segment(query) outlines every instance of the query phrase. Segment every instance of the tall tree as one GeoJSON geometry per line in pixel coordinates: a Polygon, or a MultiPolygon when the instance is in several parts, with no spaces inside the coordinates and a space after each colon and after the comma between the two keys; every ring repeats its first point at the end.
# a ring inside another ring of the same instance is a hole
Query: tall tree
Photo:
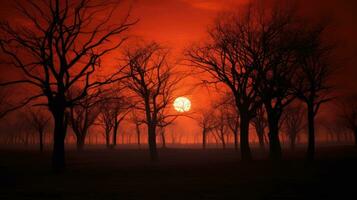
{"type": "Polygon", "coordinates": [[[123,34],[133,23],[128,22],[128,15],[123,19],[115,21],[120,23],[111,23],[113,15],[117,9],[117,3],[86,0],[72,1],[47,0],[43,1],[27,1],[17,5],[24,18],[22,25],[14,26],[9,22],[3,22],[0,26],[1,35],[0,42],[0,49],[9,59],[8,63],[23,75],[23,79],[11,80],[1,83],[1,86],[19,84],[24,84],[37,90],[23,102],[27,102],[44,97],[44,102],[40,104],[47,105],[54,119],[54,138],[52,162],[55,171],[62,171],[65,167],[65,160],[64,141],[66,134],[66,122],[65,111],[87,95],[88,91],[101,85],[110,83],[117,80],[117,72],[103,79],[93,76],[100,66],[103,57],[119,47],[127,39],[123,34]],[[72,98],[68,98],[67,92],[75,85],[81,88],[79,95],[72,98]]]}
{"type": "Polygon", "coordinates": [[[243,16],[232,13],[226,16],[217,19],[216,22],[209,32],[210,38],[208,42],[197,47],[193,47],[186,53],[187,57],[196,68],[200,71],[209,74],[211,79],[205,81],[209,83],[222,84],[228,87],[231,93],[234,98],[234,102],[240,115],[240,147],[242,160],[251,160],[251,151],[249,145],[249,126],[250,120],[254,117],[256,110],[261,104],[260,98],[254,87],[257,83],[255,78],[256,68],[254,61],[254,56],[250,50],[250,38],[252,34],[248,28],[252,24],[248,12],[243,12],[243,16]]]}
{"type": "Polygon", "coordinates": [[[307,25],[306,24],[304,31],[300,34],[302,39],[299,44],[300,44],[297,52],[297,57],[299,64],[299,70],[297,71],[296,90],[296,96],[306,104],[307,108],[308,134],[308,139],[307,160],[314,160],[315,148],[315,126],[314,120],[322,104],[326,103],[332,99],[330,95],[332,88],[329,81],[334,71],[331,64],[331,53],[332,47],[327,46],[322,39],[323,35],[326,30],[326,23],[321,23],[312,27],[307,25]]]}
{"type": "Polygon", "coordinates": [[[168,50],[155,43],[148,43],[150,44],[139,45],[131,49],[128,49],[125,53],[125,57],[128,67],[124,75],[130,77],[123,81],[129,90],[131,92],[135,95],[137,100],[134,104],[134,109],[145,112],[145,122],[147,126],[148,134],[148,141],[151,161],[154,161],[158,159],[156,140],[156,134],[158,126],[163,127],[173,121],[178,115],[173,115],[168,112],[168,105],[173,102],[174,98],[173,93],[177,88],[177,86],[182,78],[178,73],[174,71],[174,67],[168,63],[168,50]]]}
{"type": "Polygon", "coordinates": [[[251,16],[251,24],[248,29],[252,37],[250,46],[255,55],[254,62],[257,68],[257,79],[261,81],[255,86],[257,90],[266,110],[269,130],[269,157],[273,160],[281,160],[282,156],[281,146],[279,136],[279,129],[280,121],[284,108],[290,104],[295,98],[292,87],[293,83],[292,81],[296,71],[296,60],[294,56],[294,52],[298,36],[295,10],[280,2],[269,9],[263,10],[258,7],[252,7],[251,16]]]}

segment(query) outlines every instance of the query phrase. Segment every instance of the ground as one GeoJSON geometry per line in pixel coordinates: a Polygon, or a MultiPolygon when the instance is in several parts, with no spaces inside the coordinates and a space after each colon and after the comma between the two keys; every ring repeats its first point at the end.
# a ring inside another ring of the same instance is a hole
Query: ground
{"type": "Polygon", "coordinates": [[[26,150],[4,149],[0,151],[0,200],[13,199],[69,199],[90,199],[119,199],[123,200],[138,199],[192,200],[205,199],[209,200],[220,199],[355,199],[349,196],[355,194],[357,175],[357,150],[350,146],[325,147],[317,149],[317,160],[312,163],[306,163],[303,158],[304,150],[300,149],[295,153],[285,153],[284,162],[274,164],[265,159],[266,155],[255,149],[254,154],[256,160],[250,163],[240,163],[239,154],[232,149],[223,150],[217,149],[202,150],[198,149],[168,149],[160,150],[160,161],[156,163],[149,162],[147,150],[123,149],[122,148],[111,150],[97,147],[88,149],[81,152],[74,150],[67,150],[67,169],[65,173],[59,174],[53,174],[50,167],[50,152],[39,153],[35,150],[26,150]]]}

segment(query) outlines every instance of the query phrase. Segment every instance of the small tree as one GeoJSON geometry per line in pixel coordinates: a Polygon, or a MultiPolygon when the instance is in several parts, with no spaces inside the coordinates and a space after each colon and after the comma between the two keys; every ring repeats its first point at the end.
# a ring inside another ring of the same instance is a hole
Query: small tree
{"type": "Polygon", "coordinates": [[[233,134],[234,138],[234,146],[235,150],[238,150],[238,143],[239,123],[240,119],[239,112],[234,102],[234,98],[228,93],[226,93],[219,101],[218,103],[220,108],[224,110],[224,120],[227,127],[233,134]]]}
{"type": "Polygon", "coordinates": [[[46,113],[45,113],[44,109],[40,109],[31,108],[28,112],[27,119],[29,123],[38,134],[39,142],[39,146],[40,152],[43,152],[44,142],[44,135],[47,127],[48,127],[50,119],[50,116],[46,113]]]}
{"type": "Polygon", "coordinates": [[[117,136],[120,124],[124,120],[126,116],[130,111],[130,103],[127,99],[128,97],[118,95],[122,92],[123,87],[110,92],[106,94],[107,93],[102,94],[100,98],[100,112],[99,121],[103,128],[104,128],[104,132],[106,140],[106,144],[108,148],[114,148],[117,143],[117,136]],[[110,145],[110,136],[112,136],[112,142],[110,145]]]}
{"type": "Polygon", "coordinates": [[[226,117],[227,111],[222,105],[217,106],[214,113],[214,124],[213,131],[218,139],[221,143],[224,150],[226,147],[226,143],[229,141],[226,139],[228,134],[228,130],[227,115],[226,117]]]}
{"type": "Polygon", "coordinates": [[[130,120],[133,124],[134,124],[137,138],[137,142],[139,149],[141,146],[141,131],[140,127],[144,122],[144,120],[139,117],[139,113],[134,109],[132,109],[130,120]]]}
{"type": "Polygon", "coordinates": [[[339,105],[340,109],[339,113],[340,111],[339,117],[342,123],[341,124],[346,128],[352,132],[354,136],[354,139],[355,147],[357,147],[357,95],[354,95],[344,99],[339,105]]]}
{"type": "Polygon", "coordinates": [[[70,107],[69,118],[69,124],[73,131],[76,137],[77,141],[77,148],[78,150],[82,150],[85,144],[85,140],[89,130],[91,126],[93,126],[100,112],[99,105],[98,95],[97,94],[93,94],[93,95],[86,96],[85,98],[80,101],[75,105],[70,107]]]}
{"type": "Polygon", "coordinates": [[[198,117],[195,117],[196,120],[198,124],[201,129],[202,135],[202,148],[205,149],[206,149],[207,137],[208,133],[212,131],[214,127],[214,120],[213,113],[214,113],[212,109],[207,109],[209,110],[200,110],[199,113],[198,117]]]}
{"type": "Polygon", "coordinates": [[[266,117],[266,113],[263,107],[260,107],[257,111],[256,115],[252,120],[252,124],[255,128],[257,136],[258,136],[259,144],[261,149],[264,149],[265,147],[266,128],[268,127],[268,122],[266,117]]]}
{"type": "Polygon", "coordinates": [[[284,119],[283,126],[288,137],[290,141],[290,147],[293,152],[295,150],[297,135],[303,130],[305,126],[305,123],[303,123],[304,117],[304,111],[302,107],[303,106],[288,106],[284,111],[283,116],[284,114],[284,119]]]}

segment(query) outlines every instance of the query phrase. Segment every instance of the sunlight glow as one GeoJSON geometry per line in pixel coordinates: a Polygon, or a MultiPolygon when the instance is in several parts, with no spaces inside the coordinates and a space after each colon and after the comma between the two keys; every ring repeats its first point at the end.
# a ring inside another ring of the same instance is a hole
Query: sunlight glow
{"type": "Polygon", "coordinates": [[[181,112],[185,112],[189,111],[191,107],[191,103],[189,99],[185,97],[180,97],[176,98],[173,104],[174,107],[176,111],[181,112]]]}

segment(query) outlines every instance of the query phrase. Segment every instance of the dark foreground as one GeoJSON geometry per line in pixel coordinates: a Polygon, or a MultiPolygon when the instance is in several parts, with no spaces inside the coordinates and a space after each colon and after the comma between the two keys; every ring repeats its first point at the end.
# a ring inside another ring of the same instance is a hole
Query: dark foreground
{"type": "Polygon", "coordinates": [[[356,199],[357,171],[357,151],[351,147],[319,148],[317,161],[312,164],[305,163],[301,157],[303,151],[293,154],[287,154],[285,161],[279,164],[272,164],[262,158],[249,164],[242,164],[239,160],[237,153],[232,150],[217,150],[211,149],[206,151],[189,149],[169,149],[160,151],[160,162],[156,163],[149,162],[147,152],[143,150],[115,150],[91,149],[83,152],[69,151],[67,155],[68,170],[62,174],[52,174],[50,168],[50,155],[48,151],[42,154],[35,151],[1,150],[0,155],[0,200],[13,199],[81,199],[92,200],[119,199],[123,200],[136,199],[194,200],[201,199],[211,200],[216,199],[356,199]]]}

